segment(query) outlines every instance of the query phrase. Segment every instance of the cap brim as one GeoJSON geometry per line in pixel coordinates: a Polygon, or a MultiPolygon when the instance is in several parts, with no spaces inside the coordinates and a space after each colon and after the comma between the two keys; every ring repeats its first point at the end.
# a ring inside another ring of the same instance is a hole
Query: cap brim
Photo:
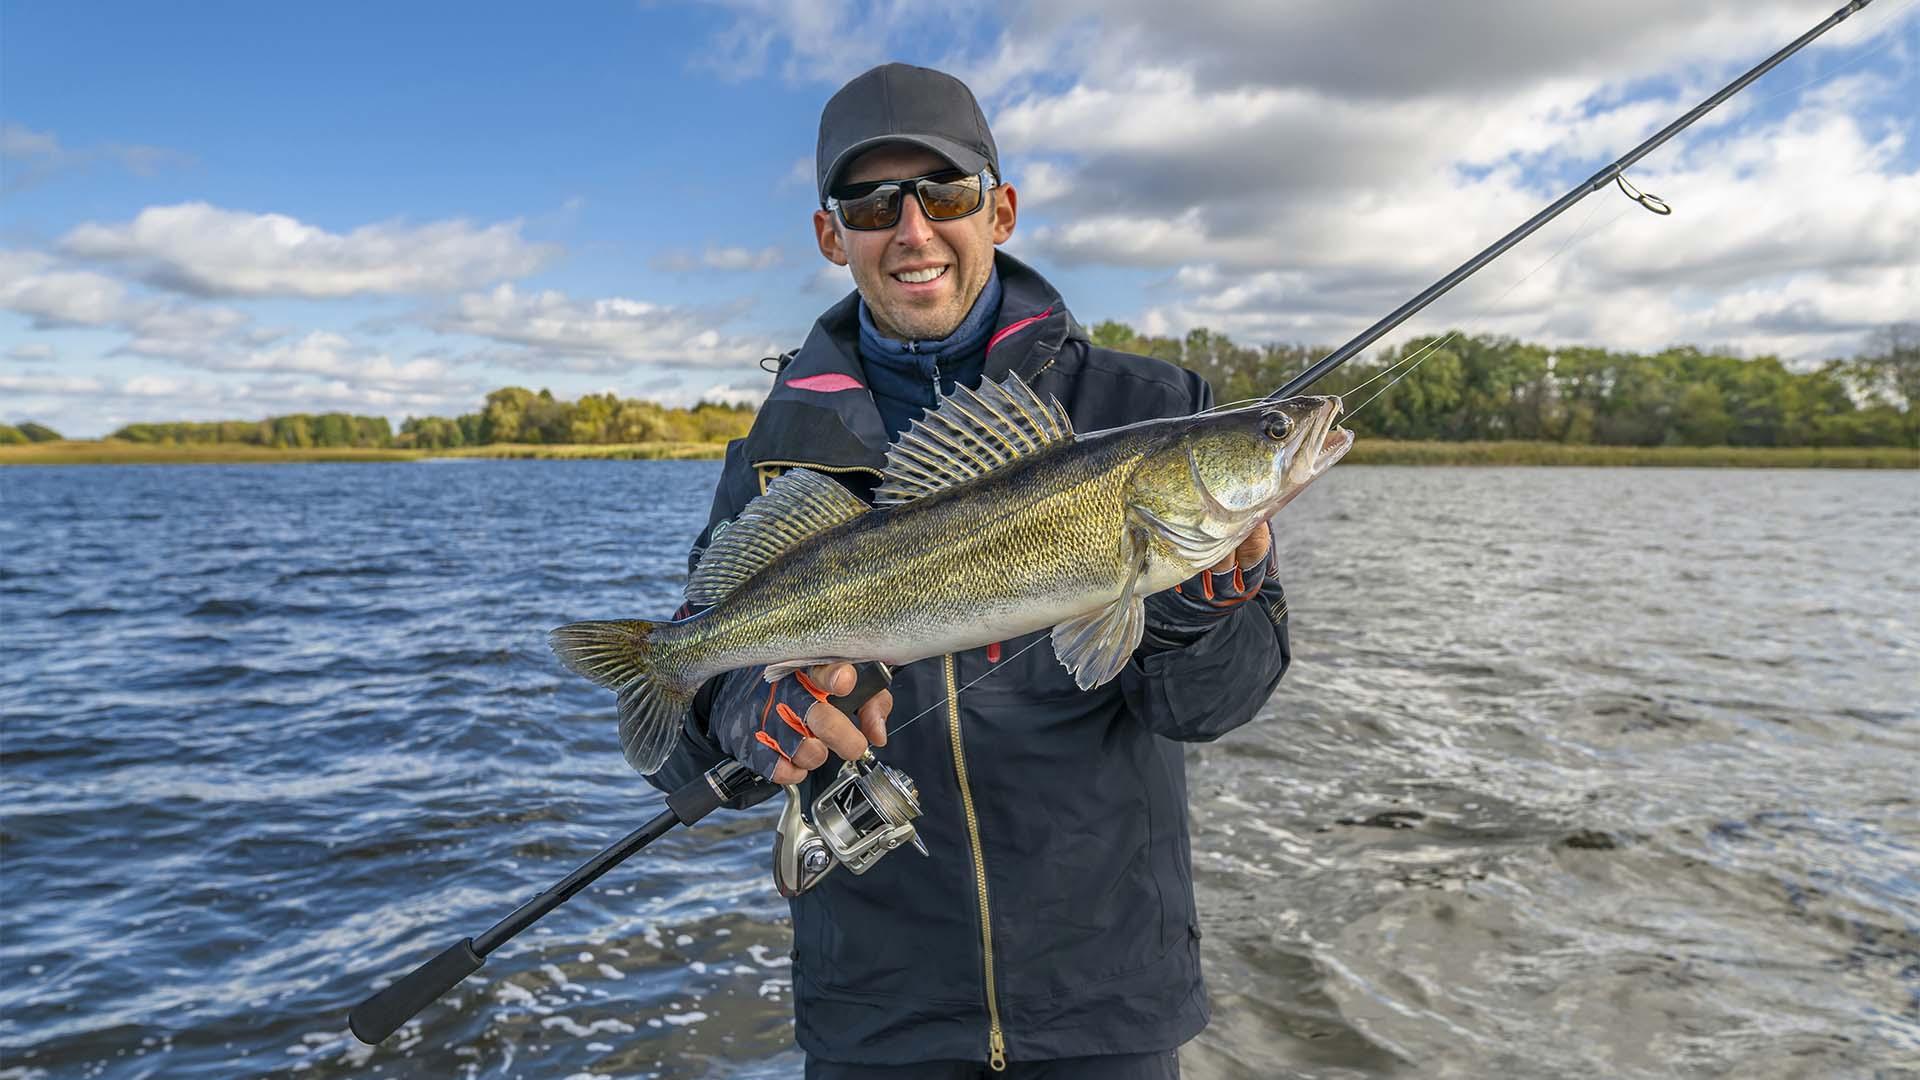
{"type": "Polygon", "coordinates": [[[842,172],[861,154],[875,147],[888,144],[905,144],[919,147],[941,156],[956,168],[967,173],[978,173],[992,164],[986,156],[953,140],[933,135],[888,134],[865,139],[846,148],[835,158],[826,173],[819,194],[823,205],[831,190],[838,184],[842,172]]]}

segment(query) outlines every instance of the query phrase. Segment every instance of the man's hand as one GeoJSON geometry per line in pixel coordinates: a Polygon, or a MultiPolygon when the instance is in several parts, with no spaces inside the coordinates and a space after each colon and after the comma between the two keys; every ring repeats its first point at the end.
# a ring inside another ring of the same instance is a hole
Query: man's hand
{"type": "Polygon", "coordinates": [[[1244,571],[1251,569],[1268,556],[1271,545],[1270,521],[1260,523],[1240,544],[1233,553],[1209,569],[1209,573],[1220,574],[1229,572],[1236,567],[1244,571]]]}
{"type": "MultiPolygon", "coordinates": [[[[824,701],[813,701],[802,718],[813,736],[802,738],[773,769],[769,779],[778,784],[794,784],[804,780],[811,771],[827,763],[829,751],[846,760],[858,759],[872,746],[883,746],[887,743],[886,724],[893,702],[891,692],[883,688],[858,709],[858,725],[840,710],[824,701]]],[[[854,665],[844,662],[815,666],[804,673],[807,679],[831,696],[840,696],[851,691],[858,680],[854,665]]]]}

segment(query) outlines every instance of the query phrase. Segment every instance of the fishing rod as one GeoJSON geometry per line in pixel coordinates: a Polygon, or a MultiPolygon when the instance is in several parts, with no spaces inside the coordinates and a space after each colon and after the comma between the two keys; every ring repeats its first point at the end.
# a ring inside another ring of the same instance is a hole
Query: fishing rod
{"type": "Polygon", "coordinates": [[[1330,373],[1582,199],[1613,181],[1623,193],[1652,212],[1661,215],[1671,214],[1671,207],[1659,198],[1635,188],[1623,175],[1626,169],[1811,42],[1868,5],[1872,0],[1853,0],[1617,160],[1610,164],[1352,339],[1306,369],[1268,396],[1269,401],[1296,396],[1321,378],[1330,373]]]}
{"type": "MultiPolygon", "coordinates": [[[[476,937],[463,938],[360,1003],[349,1013],[349,1029],[363,1044],[376,1045],[485,964],[486,956],[678,825],[693,826],[717,808],[737,800],[750,805],[780,789],[738,761],[727,757],[700,777],[670,793],[663,811],[600,852],[476,937]]],[[[928,853],[911,822],[920,812],[915,786],[907,775],[874,759],[871,754],[843,763],[839,775],[816,796],[811,817],[803,814],[797,785],[784,785],[788,801],[776,828],[772,862],[776,886],[785,897],[804,892],[839,865],[858,875],[898,846],[913,845],[923,856],[928,853]]],[[[828,699],[849,716],[891,681],[891,672],[881,663],[860,664],[856,685],[846,694],[828,699]]]]}

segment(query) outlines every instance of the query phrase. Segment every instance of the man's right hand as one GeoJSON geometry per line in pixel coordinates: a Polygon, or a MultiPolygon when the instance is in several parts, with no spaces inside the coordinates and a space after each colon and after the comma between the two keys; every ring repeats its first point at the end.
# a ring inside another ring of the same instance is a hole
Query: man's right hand
{"type": "Polygon", "coordinates": [[[841,662],[815,666],[768,684],[759,675],[765,669],[752,669],[753,679],[737,679],[722,703],[718,701],[709,727],[728,752],[762,776],[782,785],[802,782],[812,770],[828,762],[830,752],[846,760],[858,759],[872,746],[886,745],[886,721],[892,706],[891,692],[883,688],[859,707],[857,722],[823,699],[851,692],[858,678],[853,664],[841,662]]]}

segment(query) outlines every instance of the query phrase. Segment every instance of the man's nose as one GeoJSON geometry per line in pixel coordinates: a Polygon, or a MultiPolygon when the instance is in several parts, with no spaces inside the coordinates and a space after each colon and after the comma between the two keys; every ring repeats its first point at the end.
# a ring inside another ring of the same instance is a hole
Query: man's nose
{"type": "Polygon", "coordinates": [[[933,225],[925,216],[917,199],[912,193],[905,193],[900,219],[896,225],[893,237],[894,242],[909,248],[923,246],[934,237],[933,225]]]}

